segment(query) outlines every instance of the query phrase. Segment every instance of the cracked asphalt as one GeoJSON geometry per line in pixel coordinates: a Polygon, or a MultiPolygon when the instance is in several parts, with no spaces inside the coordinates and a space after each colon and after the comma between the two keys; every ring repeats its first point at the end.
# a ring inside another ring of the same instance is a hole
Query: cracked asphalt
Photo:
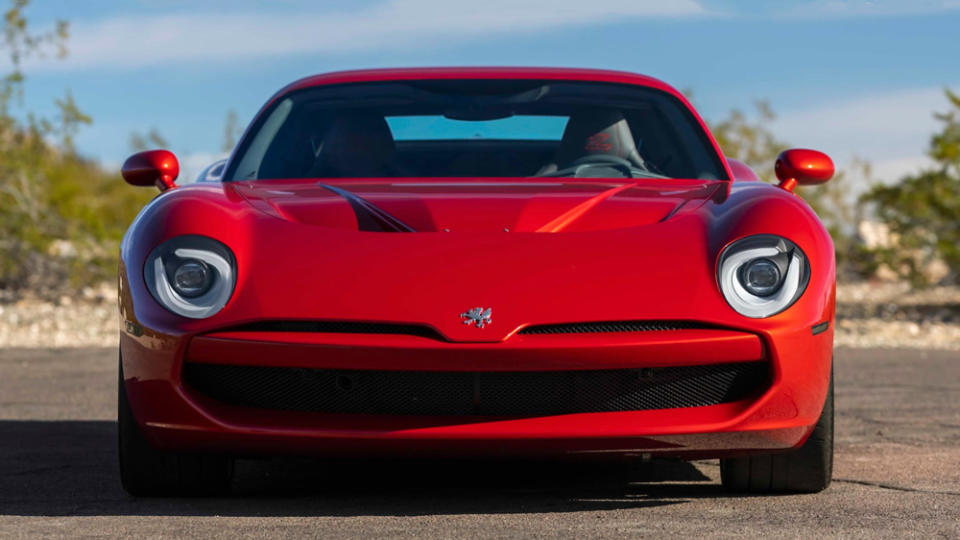
{"type": "Polygon", "coordinates": [[[3,538],[85,536],[308,537],[600,537],[689,535],[724,536],[960,537],[960,353],[943,351],[838,349],[836,355],[837,440],[834,484],[827,491],[813,495],[755,497],[725,495],[720,488],[717,461],[611,464],[503,462],[317,462],[306,460],[240,461],[234,497],[215,499],[133,499],[121,491],[115,464],[115,349],[1,349],[0,354],[0,534],[3,538]]]}

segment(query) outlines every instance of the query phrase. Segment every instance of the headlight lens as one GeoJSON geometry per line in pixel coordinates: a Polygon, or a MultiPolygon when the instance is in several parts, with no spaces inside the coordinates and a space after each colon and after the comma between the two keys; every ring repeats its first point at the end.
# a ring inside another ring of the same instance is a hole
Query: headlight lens
{"type": "Polygon", "coordinates": [[[729,305],[740,314],[753,318],[763,318],[772,316],[788,308],[802,295],[809,280],[809,264],[803,252],[792,242],[776,235],[755,235],[733,242],[720,255],[718,270],[718,279],[721,291],[729,305]]]}
{"type": "Polygon", "coordinates": [[[149,256],[144,267],[144,278],[150,292],[158,302],[173,313],[189,318],[200,319],[212,316],[223,308],[232,295],[236,279],[236,265],[232,252],[223,244],[211,238],[195,235],[186,235],[173,238],[158,246],[149,256]]]}
{"type": "Polygon", "coordinates": [[[781,276],[778,266],[772,261],[768,259],[763,258],[751,261],[743,266],[743,275],[738,278],[749,293],[762,297],[768,296],[773,293],[780,284],[781,276]]]}
{"type": "Polygon", "coordinates": [[[208,266],[200,260],[191,259],[183,262],[177,267],[174,273],[173,287],[180,295],[189,298],[194,298],[199,296],[206,292],[212,284],[213,280],[213,276],[208,266]]]}

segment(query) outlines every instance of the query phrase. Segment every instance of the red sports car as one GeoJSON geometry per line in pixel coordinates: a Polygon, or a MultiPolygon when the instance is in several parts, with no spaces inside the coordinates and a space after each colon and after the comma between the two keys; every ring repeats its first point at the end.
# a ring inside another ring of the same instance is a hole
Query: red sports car
{"type": "Polygon", "coordinates": [[[213,493],[229,486],[233,456],[290,454],[340,456],[590,455],[721,459],[723,486],[745,492],[812,492],[824,489],[831,479],[833,421],[832,378],[835,266],[833,241],[810,207],[792,191],[796,185],[824,183],[834,172],[829,157],[811,150],[788,150],[775,162],[780,185],[761,183],[747,166],[725,157],[703,122],[681,93],[659,80],[629,73],[578,69],[464,68],[371,70],[325,74],[296,81],[273,96],[257,115],[228,160],[210,167],[197,182],[177,187],[178,161],[164,149],[135,154],[123,166],[123,176],[133,185],[156,185],[163,191],[137,217],[123,238],[119,280],[121,325],[119,395],[120,468],[125,489],[135,495],[213,493]]]}

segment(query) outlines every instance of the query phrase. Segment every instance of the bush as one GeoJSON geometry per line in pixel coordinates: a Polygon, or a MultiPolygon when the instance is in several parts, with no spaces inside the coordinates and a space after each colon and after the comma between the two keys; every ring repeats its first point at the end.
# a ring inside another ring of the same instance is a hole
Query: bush
{"type": "Polygon", "coordinates": [[[936,260],[942,261],[949,269],[946,280],[956,282],[960,268],[960,97],[948,90],[946,94],[952,110],[936,116],[943,124],[942,130],[932,136],[928,153],[935,163],[933,167],[901,179],[897,184],[875,186],[861,197],[861,201],[870,206],[877,217],[888,225],[895,239],[891,246],[876,251],[876,255],[891,268],[916,285],[928,285],[929,277],[924,270],[936,260]]]}
{"type": "Polygon", "coordinates": [[[27,288],[58,289],[111,278],[115,271],[119,239],[125,227],[150,196],[145,192],[129,189],[118,175],[108,174],[96,164],[77,155],[73,147],[73,137],[79,127],[92,121],[76,105],[69,93],[55,103],[60,113],[53,119],[41,118],[28,111],[13,111],[23,101],[23,77],[19,63],[25,57],[41,54],[51,48],[61,55],[65,53],[66,23],[61,20],[51,32],[36,34],[31,32],[23,13],[29,0],[12,0],[10,9],[4,14],[3,43],[12,65],[12,71],[0,79],[0,289],[19,291],[27,288]]]}

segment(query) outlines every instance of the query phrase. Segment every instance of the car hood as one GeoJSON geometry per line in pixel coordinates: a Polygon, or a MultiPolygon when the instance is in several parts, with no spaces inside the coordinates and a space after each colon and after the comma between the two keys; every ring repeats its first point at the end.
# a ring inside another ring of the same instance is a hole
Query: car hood
{"type": "MultiPolygon", "coordinates": [[[[207,183],[173,189],[153,200],[134,222],[121,247],[123,265],[130,273],[124,285],[136,299],[136,321],[172,334],[202,333],[260,321],[345,321],[412,325],[433,329],[446,340],[461,342],[501,342],[526,326],[591,321],[659,321],[694,320],[719,326],[738,327],[745,320],[726,304],[716,285],[716,257],[731,239],[785,230],[813,264],[833,264],[833,244],[810,208],[795,195],[768,184],[678,180],[608,181],[479,181],[433,182],[355,180],[320,186],[320,180],[207,183]],[[237,278],[233,297],[222,311],[207,319],[187,321],[157,306],[144,286],[143,267],[150,252],[171,237],[201,234],[226,244],[235,256],[237,278]],[[358,195],[419,233],[364,231],[349,198],[358,195]],[[478,307],[492,310],[492,323],[482,328],[465,324],[461,314],[478,307]]],[[[812,305],[806,325],[821,322],[833,266],[811,272],[810,290],[799,303],[812,305]]],[[[751,325],[774,324],[787,313],[751,325]]],[[[133,306],[122,307],[129,321],[133,306]]]]}
{"type": "Polygon", "coordinates": [[[534,232],[547,233],[602,230],[638,226],[664,221],[684,211],[692,210],[717,193],[725,182],[698,180],[609,180],[519,179],[339,180],[274,180],[231,183],[230,187],[258,210],[290,222],[352,230],[383,232],[534,232]]]}

